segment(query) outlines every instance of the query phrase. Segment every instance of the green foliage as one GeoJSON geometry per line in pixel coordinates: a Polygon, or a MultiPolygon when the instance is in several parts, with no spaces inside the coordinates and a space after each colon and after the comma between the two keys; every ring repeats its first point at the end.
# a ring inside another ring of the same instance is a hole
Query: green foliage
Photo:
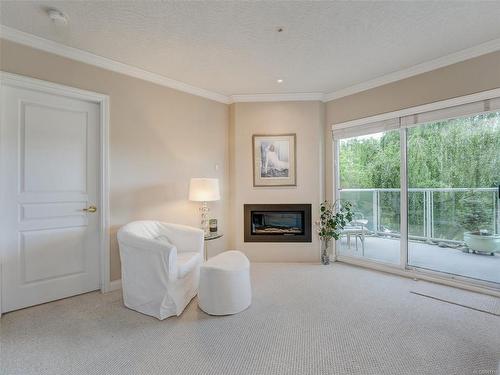
{"type": "MultiPolygon", "coordinates": [[[[407,130],[407,150],[408,188],[488,188],[497,187],[500,183],[500,111],[418,125],[407,130]]],[[[399,129],[378,134],[340,140],[339,164],[340,168],[340,184],[342,189],[400,189],[400,138],[399,129]]],[[[465,192],[433,192],[433,202],[434,238],[461,239],[464,226],[470,228],[472,216],[477,215],[468,211],[473,209],[464,197],[465,192]]],[[[388,229],[395,232],[400,231],[400,192],[381,191],[379,197],[380,219],[376,229],[371,221],[368,225],[373,230],[388,229]]],[[[409,234],[424,236],[424,192],[409,192],[409,234]]],[[[355,212],[362,212],[368,219],[372,217],[374,203],[370,192],[342,192],[341,198],[353,201],[355,212]]],[[[486,214],[486,220],[477,224],[483,229],[493,230],[494,204],[491,193],[482,192],[479,199],[486,214]]]]}
{"type": "Polygon", "coordinates": [[[480,195],[475,192],[471,190],[472,191],[467,192],[462,199],[464,210],[460,214],[460,220],[463,228],[471,232],[479,233],[482,228],[488,223],[490,218],[490,214],[486,208],[483,200],[480,195]]]}
{"type": "Polygon", "coordinates": [[[398,188],[400,184],[399,170],[400,156],[399,132],[395,131],[386,132],[381,138],[364,137],[352,138],[341,141],[340,162],[340,168],[341,186],[344,188],[398,188]]]}
{"type": "Polygon", "coordinates": [[[428,124],[409,129],[408,134],[408,158],[409,186],[416,188],[465,187],[469,188],[494,187],[500,182],[500,112],[459,118],[428,124]]]}
{"type": "MultiPolygon", "coordinates": [[[[424,188],[465,187],[469,188],[494,187],[500,183],[500,112],[489,113],[430,123],[408,129],[407,138],[409,182],[408,186],[412,188],[424,188]]],[[[384,132],[380,137],[358,137],[342,140],[340,144],[340,180],[342,188],[400,188],[400,143],[399,130],[384,132]]]]}
{"type": "Polygon", "coordinates": [[[347,201],[339,205],[337,201],[333,203],[329,201],[324,201],[320,206],[320,220],[316,222],[318,234],[321,240],[328,242],[332,239],[338,240],[341,234],[341,230],[353,219],[352,208],[352,204],[347,201]]]}

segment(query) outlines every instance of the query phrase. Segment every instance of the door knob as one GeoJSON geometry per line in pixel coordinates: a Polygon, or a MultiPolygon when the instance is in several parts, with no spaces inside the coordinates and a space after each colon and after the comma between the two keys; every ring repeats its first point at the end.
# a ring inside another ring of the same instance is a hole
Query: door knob
{"type": "Polygon", "coordinates": [[[87,208],[85,208],[82,210],[86,212],[93,213],[97,211],[97,210],[96,206],[92,205],[87,208]]]}

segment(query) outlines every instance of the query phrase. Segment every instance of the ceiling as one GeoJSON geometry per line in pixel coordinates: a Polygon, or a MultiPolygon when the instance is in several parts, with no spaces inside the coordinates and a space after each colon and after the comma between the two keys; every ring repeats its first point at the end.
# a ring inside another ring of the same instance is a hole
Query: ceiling
{"type": "Polygon", "coordinates": [[[57,1],[1,1],[0,6],[0,23],[4,25],[198,87],[227,96],[237,94],[330,93],[441,57],[500,37],[500,2],[458,2],[454,1],[416,2],[218,2],[205,1],[201,2],[57,1]],[[54,7],[64,12],[70,20],[66,27],[56,25],[46,16],[47,7],[54,7]]]}

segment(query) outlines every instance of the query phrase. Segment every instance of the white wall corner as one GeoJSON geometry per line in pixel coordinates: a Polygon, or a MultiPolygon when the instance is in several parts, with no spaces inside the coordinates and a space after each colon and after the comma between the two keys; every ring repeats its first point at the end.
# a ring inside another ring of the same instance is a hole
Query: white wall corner
{"type": "Polygon", "coordinates": [[[114,291],[119,290],[122,288],[122,281],[123,280],[120,279],[116,280],[110,281],[109,285],[109,289],[105,292],[110,292],[114,291]]]}

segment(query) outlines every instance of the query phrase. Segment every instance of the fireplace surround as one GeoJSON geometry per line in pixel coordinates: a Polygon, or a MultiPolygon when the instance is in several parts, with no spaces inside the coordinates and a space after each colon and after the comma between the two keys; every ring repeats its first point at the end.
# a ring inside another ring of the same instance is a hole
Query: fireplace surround
{"type": "Polygon", "coordinates": [[[244,204],[244,242],[311,242],[311,233],[312,229],[311,220],[311,204],[244,204]]]}

